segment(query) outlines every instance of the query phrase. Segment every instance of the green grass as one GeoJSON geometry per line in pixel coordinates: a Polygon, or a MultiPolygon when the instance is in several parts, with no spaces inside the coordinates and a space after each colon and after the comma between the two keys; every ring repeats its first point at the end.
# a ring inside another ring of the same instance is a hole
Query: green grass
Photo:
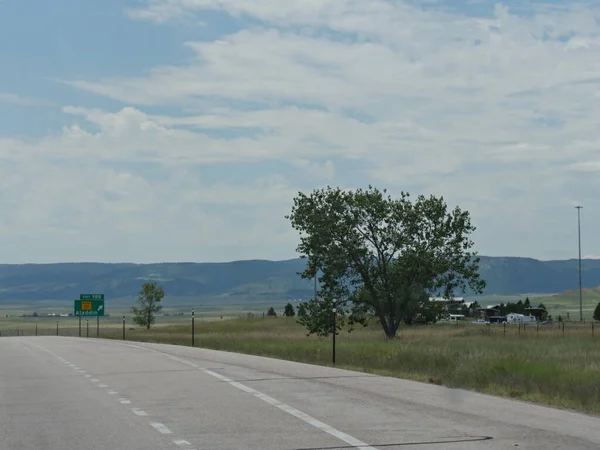
{"type": "MultiPolygon", "coordinates": [[[[547,306],[549,312],[556,319],[560,314],[564,319],[567,315],[567,311],[572,320],[579,319],[579,289],[574,289],[555,295],[540,300],[547,306]]],[[[592,320],[594,310],[600,301],[600,286],[592,289],[582,289],[582,307],[584,319],[592,320]]]]}
{"type": "MultiPolygon", "coordinates": [[[[559,326],[530,326],[524,329],[513,326],[506,327],[506,335],[502,326],[483,327],[469,324],[403,328],[396,340],[386,341],[376,325],[350,333],[342,332],[337,339],[337,366],[350,369],[475,390],[481,392],[600,414],[600,384],[598,380],[600,365],[600,325],[596,325],[597,336],[592,338],[591,323],[583,325],[576,323],[566,323],[564,333],[559,326]]],[[[302,362],[326,365],[331,365],[331,338],[306,337],[306,331],[291,319],[282,318],[222,320],[214,317],[196,322],[196,344],[207,348],[267,356],[302,362]]],[[[129,318],[126,327],[127,340],[191,345],[191,329],[188,315],[186,324],[163,321],[149,331],[131,326],[129,318]]],[[[122,339],[122,325],[120,320],[103,319],[100,337],[122,339]]],[[[20,326],[20,333],[34,334],[34,321],[9,322],[0,320],[0,331],[7,336],[7,325],[15,335],[15,326],[20,326]]],[[[60,335],[77,336],[77,319],[62,319],[60,323],[60,335]]],[[[40,320],[38,334],[55,334],[56,320],[40,320]]],[[[90,322],[90,336],[95,336],[95,320],[90,322]]]]}

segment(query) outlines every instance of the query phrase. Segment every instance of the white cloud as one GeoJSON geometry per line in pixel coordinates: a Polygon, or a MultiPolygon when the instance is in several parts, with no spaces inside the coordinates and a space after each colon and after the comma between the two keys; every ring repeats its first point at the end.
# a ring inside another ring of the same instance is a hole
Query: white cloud
{"type": "Polygon", "coordinates": [[[24,97],[13,93],[5,92],[0,92],[0,104],[5,103],[18,105],[23,106],[49,106],[50,103],[41,100],[24,97]]]}
{"type": "MultiPolygon", "coordinates": [[[[255,0],[148,0],[125,13],[133,19],[160,23],[200,19],[205,10],[225,12],[235,18],[241,29],[205,40],[182,42],[195,56],[179,64],[156,67],[144,76],[63,81],[77,88],[125,103],[123,109],[109,110],[71,105],[63,108],[71,123],[59,133],[34,140],[0,139],[0,173],[0,187],[12,197],[0,201],[14,212],[0,220],[2,231],[33,235],[68,230],[87,255],[86,237],[93,235],[104,247],[119,243],[124,259],[158,258],[219,260],[246,257],[292,257],[297,239],[284,218],[297,191],[324,185],[364,186],[370,183],[392,190],[443,194],[451,205],[458,203],[471,211],[478,228],[476,240],[482,253],[558,257],[571,255],[573,198],[586,205],[586,227],[598,221],[597,205],[600,108],[596,98],[600,89],[600,7],[592,5],[550,7],[538,5],[522,16],[498,4],[492,17],[471,17],[455,9],[445,11],[433,4],[426,9],[399,1],[373,0],[309,0],[298,2],[255,0]],[[149,113],[150,106],[179,109],[179,114],[149,113]],[[260,23],[246,27],[247,16],[260,23]],[[147,238],[158,247],[146,248],[147,238]]],[[[589,252],[600,252],[600,237],[589,237],[589,252]]]]}

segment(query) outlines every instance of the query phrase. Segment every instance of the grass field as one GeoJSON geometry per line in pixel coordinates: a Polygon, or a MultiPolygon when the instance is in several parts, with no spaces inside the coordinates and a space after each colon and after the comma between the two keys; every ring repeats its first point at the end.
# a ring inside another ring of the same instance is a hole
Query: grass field
{"type": "MultiPolygon", "coordinates": [[[[550,313],[555,319],[559,314],[564,318],[569,313],[571,320],[579,319],[579,289],[567,291],[563,293],[545,298],[541,300],[547,307],[550,313]]],[[[592,319],[594,310],[600,301],[600,286],[592,289],[582,289],[582,307],[584,319],[592,319]]]]}
{"type": "MultiPolygon", "coordinates": [[[[467,324],[402,328],[396,340],[386,341],[376,325],[350,333],[342,332],[337,339],[337,367],[404,378],[456,387],[600,414],[600,336],[592,337],[592,323],[583,324],[566,323],[564,332],[558,325],[521,328],[514,326],[480,326],[467,324]]],[[[252,354],[325,365],[331,365],[331,338],[307,337],[305,330],[292,319],[282,318],[220,320],[219,316],[196,320],[196,346],[252,354]]],[[[161,317],[155,327],[148,331],[132,326],[128,317],[126,326],[126,340],[191,345],[190,315],[161,317]]],[[[19,326],[19,334],[34,335],[35,319],[0,319],[0,330],[3,336],[14,334],[19,326]]],[[[119,317],[110,317],[101,320],[101,337],[122,339],[122,323],[119,317]]],[[[59,334],[77,336],[77,318],[59,318],[59,334]]],[[[56,334],[56,319],[37,319],[39,334],[56,334]]],[[[90,320],[90,336],[96,336],[95,320],[90,320]]],[[[83,337],[87,331],[84,320],[83,337]]]]}

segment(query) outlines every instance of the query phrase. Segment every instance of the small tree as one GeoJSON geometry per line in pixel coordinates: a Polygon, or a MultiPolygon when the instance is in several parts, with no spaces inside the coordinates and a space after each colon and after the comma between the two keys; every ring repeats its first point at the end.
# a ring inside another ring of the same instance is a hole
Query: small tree
{"type": "Polygon", "coordinates": [[[162,306],[161,302],[165,294],[163,289],[155,282],[147,282],[142,285],[142,287],[138,295],[138,306],[132,306],[131,309],[134,315],[133,322],[140,326],[145,326],[149,331],[151,325],[155,323],[155,315],[162,310],[162,306]]]}
{"type": "Polygon", "coordinates": [[[306,315],[306,307],[304,303],[305,302],[303,302],[298,305],[298,309],[297,314],[299,318],[307,316],[306,315]]]}
{"type": "Polygon", "coordinates": [[[524,303],[524,308],[531,308],[531,303],[529,298],[527,296],[524,303]]]}
{"type": "Polygon", "coordinates": [[[276,317],[277,315],[273,307],[270,307],[267,313],[267,316],[276,317]]]}
{"type": "Polygon", "coordinates": [[[285,307],[284,312],[284,316],[288,317],[292,317],[295,316],[295,311],[293,305],[290,303],[288,303],[285,307]]]}
{"type": "Polygon", "coordinates": [[[594,311],[593,316],[594,320],[600,321],[600,302],[599,302],[594,311]]]}

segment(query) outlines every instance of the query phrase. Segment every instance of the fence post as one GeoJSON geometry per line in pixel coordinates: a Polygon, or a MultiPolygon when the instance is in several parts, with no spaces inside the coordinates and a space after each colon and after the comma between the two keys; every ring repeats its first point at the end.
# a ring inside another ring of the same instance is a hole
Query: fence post
{"type": "Polygon", "coordinates": [[[539,322],[536,322],[536,332],[539,332],[539,322]]]}
{"type": "Polygon", "coordinates": [[[59,323],[57,320],[56,327],[56,336],[60,335],[59,334],[59,323]]]}
{"type": "Polygon", "coordinates": [[[565,328],[565,324],[563,320],[562,325],[562,333],[564,337],[565,328]]]}
{"type": "Polygon", "coordinates": [[[36,322],[35,327],[35,336],[38,336],[38,325],[36,322]]]}
{"type": "Polygon", "coordinates": [[[504,336],[506,336],[506,322],[503,322],[503,328],[504,336]]]}
{"type": "Polygon", "coordinates": [[[125,315],[123,315],[122,322],[122,326],[123,326],[122,330],[123,340],[125,340],[125,315]]]}
{"type": "Polygon", "coordinates": [[[192,347],[196,346],[195,345],[195,316],[194,309],[192,309],[192,347]]]}
{"type": "Polygon", "coordinates": [[[592,322],[592,337],[594,337],[594,322],[592,322]]]}
{"type": "Polygon", "coordinates": [[[521,329],[521,323],[519,320],[518,329],[518,334],[520,337],[521,329]]]}

